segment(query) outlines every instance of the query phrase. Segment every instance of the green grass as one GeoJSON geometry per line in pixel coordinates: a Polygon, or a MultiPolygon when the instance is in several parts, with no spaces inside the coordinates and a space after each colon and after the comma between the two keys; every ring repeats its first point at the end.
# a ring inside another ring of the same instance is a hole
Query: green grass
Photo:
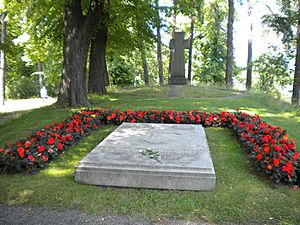
{"type": "MultiPolygon", "coordinates": [[[[211,223],[274,224],[300,224],[300,197],[299,190],[293,191],[287,186],[282,185],[277,188],[272,188],[271,182],[254,169],[236,138],[229,130],[218,128],[207,128],[206,132],[217,176],[217,186],[215,192],[168,191],[124,188],[109,188],[90,186],[74,182],[74,167],[78,162],[85,155],[114,129],[114,126],[103,126],[78,145],[70,149],[64,157],[49,164],[48,168],[33,175],[16,174],[12,175],[0,174],[0,203],[9,204],[24,204],[32,206],[41,206],[50,208],[77,209],[91,213],[98,213],[114,215],[127,215],[135,217],[158,218],[178,218],[190,220],[201,219],[211,223]]],[[[195,92],[192,99],[184,99],[188,93],[183,92],[183,98],[171,98],[163,97],[167,87],[159,88],[150,87],[143,89],[118,88],[112,91],[106,96],[90,96],[90,101],[96,107],[106,107],[111,106],[122,110],[129,109],[171,109],[183,111],[192,109],[210,111],[234,110],[238,108],[253,113],[259,113],[266,122],[284,127],[300,147],[299,113],[291,108],[286,103],[274,100],[268,97],[256,94],[249,94],[241,98],[215,98],[225,89],[219,88],[209,88],[212,94],[208,97],[201,94],[203,90],[194,90],[186,92],[195,92]],[[156,89],[156,94],[152,93],[151,88],[156,89]],[[138,98],[133,97],[138,94],[138,98]]],[[[59,121],[77,109],[62,109],[51,106],[22,113],[0,125],[0,142],[15,141],[18,137],[30,135],[30,130],[36,130],[54,121],[59,121]]],[[[231,91],[223,96],[232,96],[231,91]]]]}

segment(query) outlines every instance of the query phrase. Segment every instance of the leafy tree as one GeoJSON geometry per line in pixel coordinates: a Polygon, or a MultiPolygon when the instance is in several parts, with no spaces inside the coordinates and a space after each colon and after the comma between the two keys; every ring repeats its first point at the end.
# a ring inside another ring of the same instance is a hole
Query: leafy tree
{"type": "Polygon", "coordinates": [[[6,51],[5,47],[6,43],[6,12],[2,12],[1,19],[1,53],[0,51],[1,56],[0,61],[0,105],[4,105],[5,91],[5,83],[6,65],[6,51]]]}
{"type": "Polygon", "coordinates": [[[254,69],[256,73],[258,73],[259,77],[257,85],[258,89],[263,91],[267,93],[277,93],[277,86],[283,87],[287,85],[292,83],[291,76],[291,72],[288,67],[289,61],[287,57],[282,53],[277,51],[273,46],[268,52],[261,55],[257,60],[253,62],[254,69]]]}
{"type": "Polygon", "coordinates": [[[201,20],[196,23],[195,47],[201,56],[196,56],[197,60],[202,63],[198,66],[197,63],[193,64],[195,69],[196,79],[205,82],[220,83],[224,83],[225,77],[225,69],[226,47],[226,30],[224,27],[224,22],[227,17],[226,2],[222,0],[214,0],[208,4],[204,5],[204,12],[203,25],[201,20]]]}
{"type": "Polygon", "coordinates": [[[96,23],[98,25],[99,13],[99,7],[98,0],[93,0],[89,1],[89,5],[86,10],[86,15],[82,5],[81,0],[73,0],[65,4],[64,11],[64,23],[63,54],[64,58],[62,72],[59,94],[57,103],[61,105],[70,106],[88,105],[87,97],[86,76],[86,72],[87,56],[93,29],[96,23]]]}
{"type": "Polygon", "coordinates": [[[159,78],[159,84],[162,85],[164,84],[164,74],[163,70],[162,53],[162,47],[161,34],[160,29],[161,31],[161,22],[160,13],[159,0],[155,0],[155,4],[156,16],[157,16],[156,21],[156,25],[157,43],[157,62],[159,78]]]}
{"type": "Polygon", "coordinates": [[[246,85],[246,89],[249,90],[251,89],[252,83],[252,38],[253,26],[252,15],[253,9],[253,5],[251,1],[252,0],[247,0],[248,8],[248,18],[250,21],[250,35],[248,39],[248,45],[247,62],[247,68],[246,85]]]}
{"type": "Polygon", "coordinates": [[[297,106],[299,105],[300,77],[300,0],[293,0],[289,1],[281,0],[276,2],[281,6],[279,14],[273,14],[264,16],[263,20],[265,24],[272,28],[278,35],[282,35],[282,42],[284,45],[287,56],[291,59],[295,57],[295,65],[293,87],[293,92],[291,101],[293,105],[297,106]],[[293,31],[296,30],[296,33],[293,31]]]}
{"type": "Polygon", "coordinates": [[[109,18],[110,2],[109,0],[105,1],[101,1],[99,9],[100,13],[100,20],[94,29],[93,36],[91,40],[90,55],[90,61],[88,87],[88,93],[97,93],[102,95],[106,93],[106,87],[109,83],[108,73],[107,69],[106,60],[106,50],[108,35],[109,18]]]}
{"type": "Polygon", "coordinates": [[[226,78],[225,78],[227,86],[232,87],[233,85],[232,73],[233,67],[233,31],[234,13],[234,1],[232,0],[228,0],[228,6],[229,10],[228,14],[227,33],[227,46],[226,65],[226,78]]]}

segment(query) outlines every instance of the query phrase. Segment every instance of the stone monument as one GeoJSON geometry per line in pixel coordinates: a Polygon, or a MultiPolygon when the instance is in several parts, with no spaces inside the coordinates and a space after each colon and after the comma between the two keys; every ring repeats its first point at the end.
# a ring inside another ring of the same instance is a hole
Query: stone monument
{"type": "Polygon", "coordinates": [[[75,180],[79,182],[95,185],[126,187],[186,190],[213,190],[215,187],[216,177],[206,138],[202,125],[174,124],[134,123],[123,123],[84,158],[78,164],[75,171],[75,180]]]}
{"type": "Polygon", "coordinates": [[[171,39],[169,47],[173,52],[173,56],[172,56],[170,72],[169,83],[171,85],[187,85],[187,79],[185,76],[185,68],[184,53],[184,49],[189,49],[189,44],[190,40],[189,39],[185,40],[184,37],[185,33],[183,32],[175,32],[174,35],[174,39],[171,39]]]}

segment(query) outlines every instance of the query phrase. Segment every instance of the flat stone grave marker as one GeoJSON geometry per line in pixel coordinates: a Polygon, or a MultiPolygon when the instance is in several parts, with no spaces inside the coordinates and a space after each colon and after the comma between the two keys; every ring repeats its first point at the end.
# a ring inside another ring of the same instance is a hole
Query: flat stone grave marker
{"type": "Polygon", "coordinates": [[[78,164],[75,171],[75,180],[79,182],[95,185],[127,187],[187,190],[213,190],[215,187],[216,177],[204,130],[202,125],[175,124],[136,123],[124,123],[109,135],[85,157],[78,164]]]}

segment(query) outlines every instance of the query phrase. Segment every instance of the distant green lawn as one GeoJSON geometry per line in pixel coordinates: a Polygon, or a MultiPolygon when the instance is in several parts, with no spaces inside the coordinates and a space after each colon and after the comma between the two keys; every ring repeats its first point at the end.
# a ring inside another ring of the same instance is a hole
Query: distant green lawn
{"type": "MultiPolygon", "coordinates": [[[[34,175],[17,174],[13,175],[0,174],[0,203],[9,204],[23,204],[53,208],[72,209],[77,209],[92,213],[111,214],[125,214],[131,216],[151,218],[178,218],[195,220],[200,219],[209,222],[223,223],[286,224],[300,224],[300,190],[292,191],[289,186],[280,185],[277,189],[269,180],[254,169],[236,138],[229,130],[218,128],[206,128],[206,132],[217,176],[217,186],[214,192],[167,191],[139,189],[98,187],[75,183],[73,174],[74,168],[78,161],[111,132],[115,129],[115,126],[103,126],[78,145],[70,149],[63,158],[53,162],[45,169],[34,175]]],[[[187,89],[183,89],[183,98],[167,98],[168,88],[148,87],[150,88],[113,88],[107,96],[89,96],[93,107],[111,107],[122,110],[131,109],[171,109],[182,111],[195,109],[209,112],[232,111],[238,108],[253,114],[258,113],[266,122],[287,129],[289,135],[295,139],[296,143],[300,146],[300,115],[287,104],[258,94],[247,95],[241,98],[233,97],[236,93],[222,88],[202,87],[187,89]],[[217,98],[225,95],[227,98],[217,98]]],[[[12,119],[0,124],[0,143],[14,142],[17,138],[30,135],[31,130],[37,130],[54,121],[60,121],[66,116],[78,109],[63,109],[51,106],[22,113],[12,114],[12,119]]]]}

